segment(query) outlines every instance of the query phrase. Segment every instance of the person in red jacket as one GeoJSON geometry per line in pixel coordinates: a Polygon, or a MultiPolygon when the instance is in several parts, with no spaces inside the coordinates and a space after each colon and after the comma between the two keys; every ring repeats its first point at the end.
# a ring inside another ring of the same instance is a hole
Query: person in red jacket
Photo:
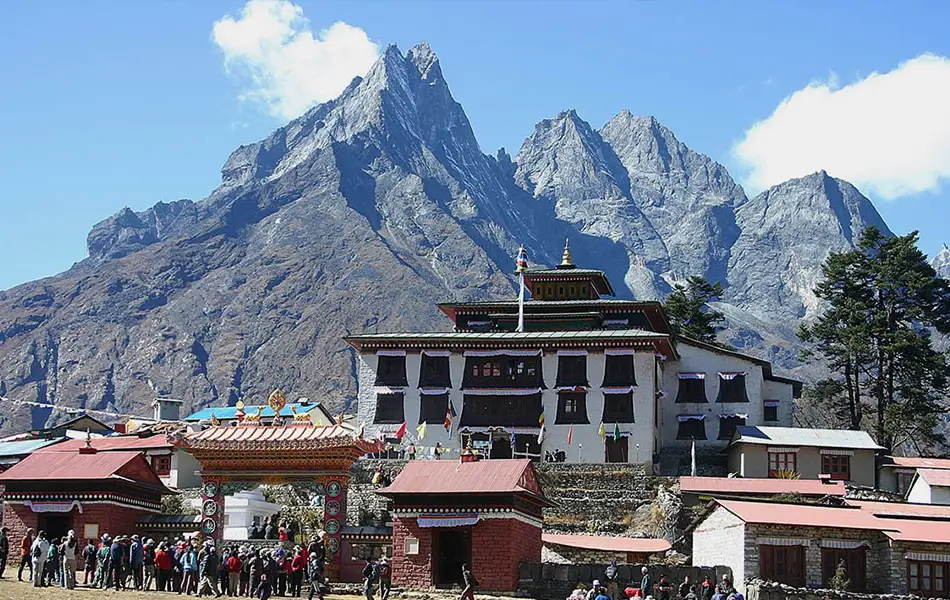
{"type": "Polygon", "coordinates": [[[168,552],[166,544],[162,541],[158,546],[154,559],[156,571],[157,591],[171,591],[170,587],[172,575],[172,562],[171,557],[168,552]]]}
{"type": "Polygon", "coordinates": [[[307,565],[302,548],[297,547],[291,566],[291,597],[300,597],[303,577],[307,565]]]}
{"type": "Polygon", "coordinates": [[[240,588],[240,582],[241,572],[243,564],[236,552],[232,550],[230,555],[226,562],[228,573],[228,594],[233,597],[238,596],[240,588]]]}

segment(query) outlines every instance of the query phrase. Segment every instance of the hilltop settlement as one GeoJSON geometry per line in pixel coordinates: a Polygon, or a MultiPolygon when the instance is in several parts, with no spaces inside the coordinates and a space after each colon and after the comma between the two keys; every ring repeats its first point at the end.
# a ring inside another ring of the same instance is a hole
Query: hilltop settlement
{"type": "Polygon", "coordinates": [[[400,590],[463,589],[462,597],[489,592],[551,600],[644,597],[716,600],[840,597],[861,593],[947,597],[950,574],[950,459],[896,456],[862,430],[794,428],[793,417],[803,382],[775,373],[770,362],[674,331],[660,303],[618,299],[604,271],[574,264],[568,245],[555,269],[533,269],[519,256],[520,297],[516,300],[443,303],[437,307],[455,326],[451,333],[384,332],[349,335],[345,341],[355,350],[358,402],[351,414],[332,414],[325,403],[274,392],[266,399],[211,406],[183,416],[180,399],[154,398],[152,419],[99,419],[91,411],[54,426],[22,432],[0,441],[5,566],[36,585],[89,586],[254,596],[362,592],[368,600],[400,590]]]}

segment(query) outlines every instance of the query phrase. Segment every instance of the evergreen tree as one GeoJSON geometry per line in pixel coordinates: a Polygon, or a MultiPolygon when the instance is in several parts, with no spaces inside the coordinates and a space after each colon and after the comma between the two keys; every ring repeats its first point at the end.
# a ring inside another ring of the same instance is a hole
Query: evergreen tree
{"type": "Polygon", "coordinates": [[[934,348],[931,332],[950,333],[950,282],[937,276],[926,257],[917,247],[917,232],[904,236],[887,237],[872,226],[864,231],[855,250],[831,255],[823,266],[823,279],[815,289],[816,296],[825,302],[825,310],[812,324],[801,326],[800,338],[811,345],[811,352],[824,358],[835,376],[814,386],[811,396],[834,414],[844,417],[846,426],[855,429],[866,426],[869,416],[877,442],[889,449],[906,444],[920,448],[945,443],[943,436],[936,428],[946,411],[943,402],[950,386],[950,366],[945,355],[934,348]],[[871,409],[872,415],[865,415],[865,406],[871,409]]]}
{"type": "Polygon", "coordinates": [[[720,298],[723,292],[720,282],[711,284],[703,277],[689,276],[685,284],[677,283],[664,303],[664,309],[673,333],[717,345],[716,335],[723,327],[719,324],[724,321],[724,313],[711,309],[708,304],[720,298]]]}

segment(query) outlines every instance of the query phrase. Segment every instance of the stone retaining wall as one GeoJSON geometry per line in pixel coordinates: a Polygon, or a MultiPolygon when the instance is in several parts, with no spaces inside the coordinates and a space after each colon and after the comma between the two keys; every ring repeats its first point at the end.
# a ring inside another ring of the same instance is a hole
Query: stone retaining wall
{"type": "MultiPolygon", "coordinates": [[[[565,600],[580,582],[589,588],[594,579],[603,580],[608,564],[576,565],[565,565],[526,563],[519,567],[519,595],[541,600],[565,600]]],[[[687,574],[695,584],[699,585],[707,574],[714,581],[719,581],[724,574],[731,576],[731,571],[725,567],[697,567],[654,565],[645,565],[649,568],[655,584],[664,574],[677,587],[687,574]]],[[[618,582],[621,590],[627,587],[639,588],[642,565],[618,565],[618,582]]]]}
{"type": "Polygon", "coordinates": [[[746,591],[745,596],[747,600],[920,600],[919,596],[884,594],[866,594],[825,589],[797,588],[781,584],[759,580],[748,580],[745,585],[746,591]]]}

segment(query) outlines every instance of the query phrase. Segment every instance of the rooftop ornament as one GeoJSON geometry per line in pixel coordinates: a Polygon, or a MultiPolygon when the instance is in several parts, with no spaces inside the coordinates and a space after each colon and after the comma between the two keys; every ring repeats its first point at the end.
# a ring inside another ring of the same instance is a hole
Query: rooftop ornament
{"type": "Polygon", "coordinates": [[[566,239],[565,244],[564,250],[562,256],[562,261],[558,267],[560,269],[565,269],[576,268],[572,261],[569,245],[569,239],[566,239]]]}

